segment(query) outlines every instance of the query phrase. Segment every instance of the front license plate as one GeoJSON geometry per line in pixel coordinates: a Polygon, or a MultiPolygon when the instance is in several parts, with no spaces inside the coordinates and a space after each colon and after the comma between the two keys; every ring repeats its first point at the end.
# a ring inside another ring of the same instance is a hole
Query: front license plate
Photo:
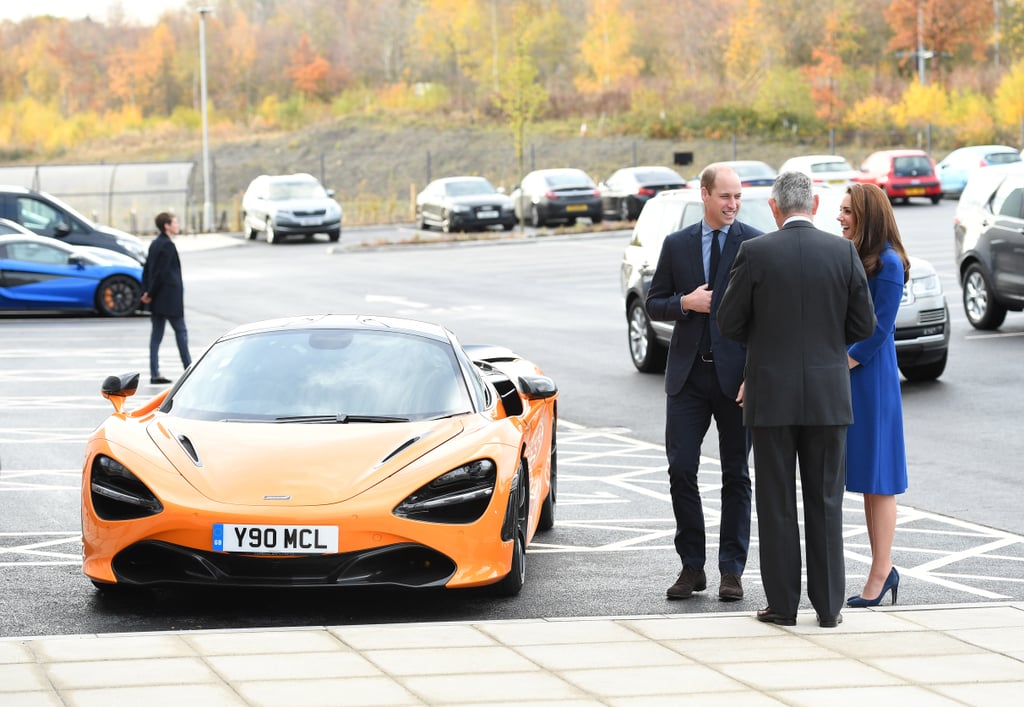
{"type": "Polygon", "coordinates": [[[921,188],[910,188],[905,190],[906,196],[919,196],[925,194],[925,189],[921,188]]]}
{"type": "Polygon", "coordinates": [[[213,551],[277,554],[313,554],[336,553],[338,549],[338,526],[251,525],[229,524],[216,523],[213,527],[213,551]]]}
{"type": "Polygon", "coordinates": [[[493,210],[482,210],[477,212],[477,217],[481,219],[492,218],[498,218],[498,212],[493,210]]]}
{"type": "Polygon", "coordinates": [[[587,211],[587,204],[573,204],[566,206],[566,212],[574,212],[587,211]]]}
{"type": "Polygon", "coordinates": [[[318,218],[300,218],[299,221],[300,225],[305,226],[310,226],[319,225],[322,223],[322,219],[318,218]]]}

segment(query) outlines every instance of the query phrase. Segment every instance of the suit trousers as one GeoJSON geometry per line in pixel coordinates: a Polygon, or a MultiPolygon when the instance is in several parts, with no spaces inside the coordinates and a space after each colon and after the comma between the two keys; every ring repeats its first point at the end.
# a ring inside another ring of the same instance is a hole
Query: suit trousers
{"type": "Polygon", "coordinates": [[[807,591],[811,603],[820,618],[836,617],[845,603],[845,568],[843,538],[843,500],[845,479],[846,425],[838,426],[787,426],[751,428],[756,474],[755,494],[758,523],[760,570],[768,605],[777,613],[796,616],[801,596],[801,550],[796,498],[796,477],[798,460],[802,493],[807,572],[807,591]]]}
{"type": "Polygon", "coordinates": [[[152,377],[160,376],[159,357],[159,351],[165,329],[165,324],[169,322],[175,334],[177,347],[183,368],[187,368],[191,363],[191,358],[188,346],[188,335],[184,317],[169,317],[153,313],[151,317],[150,362],[150,372],[152,377]]]}
{"type": "Polygon", "coordinates": [[[718,431],[722,481],[718,563],[720,573],[743,575],[749,547],[751,500],[751,484],[749,475],[747,433],[742,422],[742,408],[721,391],[714,364],[702,362],[699,355],[681,392],[667,397],[666,426],[666,448],[672,505],[676,523],[675,547],[684,567],[704,569],[706,557],[706,533],[698,477],[702,444],[713,416],[718,431]]]}

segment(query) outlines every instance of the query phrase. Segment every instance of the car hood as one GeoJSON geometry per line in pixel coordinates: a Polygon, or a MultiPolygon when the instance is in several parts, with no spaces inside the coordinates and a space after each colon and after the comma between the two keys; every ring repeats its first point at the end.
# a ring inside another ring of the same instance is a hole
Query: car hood
{"type": "Polygon", "coordinates": [[[491,194],[480,194],[446,197],[445,200],[450,203],[459,205],[472,206],[496,204],[506,204],[511,205],[512,201],[511,197],[498,193],[491,194]]]}
{"type": "Polygon", "coordinates": [[[330,211],[333,209],[340,209],[335,201],[331,199],[315,198],[309,199],[291,199],[276,201],[266,201],[265,204],[268,210],[273,212],[286,211],[312,211],[324,209],[330,211]]]}
{"type": "Polygon", "coordinates": [[[138,245],[141,250],[142,247],[142,241],[136,236],[124,231],[111,227],[103,225],[96,225],[95,229],[99,232],[115,238],[116,239],[133,243],[138,245]]]}
{"type": "Polygon", "coordinates": [[[354,497],[460,434],[464,427],[459,417],[411,423],[259,423],[202,421],[169,416],[152,421],[148,427],[149,436],[178,472],[198,491],[214,502],[237,505],[264,505],[271,496],[275,507],[333,504],[354,497]]]}

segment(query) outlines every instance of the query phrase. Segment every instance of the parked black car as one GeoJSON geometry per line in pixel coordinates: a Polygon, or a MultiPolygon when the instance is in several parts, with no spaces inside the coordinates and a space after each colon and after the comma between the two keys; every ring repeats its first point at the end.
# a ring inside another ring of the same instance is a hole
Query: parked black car
{"type": "Polygon", "coordinates": [[[141,264],[146,261],[146,249],[136,236],[113,228],[96,224],[56,197],[46,193],[15,186],[0,186],[0,217],[10,219],[36,234],[57,239],[68,244],[104,248],[128,255],[141,264]]]}
{"type": "Polygon", "coordinates": [[[636,219],[647,200],[664,190],[686,187],[686,182],[680,175],[670,168],[661,166],[639,166],[619,169],[597,186],[601,196],[604,217],[626,221],[636,219]]]}
{"type": "Polygon", "coordinates": [[[595,183],[584,171],[574,168],[536,170],[527,174],[511,194],[514,205],[516,218],[538,227],[554,222],[561,222],[574,226],[578,217],[585,217],[595,224],[603,220],[601,195],[595,183]]]}
{"type": "Polygon", "coordinates": [[[958,204],[954,221],[955,247],[965,315],[972,326],[981,330],[998,329],[1004,321],[1007,311],[1024,311],[1024,162],[981,167],[971,173],[958,204]]]}
{"type": "Polygon", "coordinates": [[[474,176],[457,176],[437,179],[429,183],[416,197],[416,218],[419,228],[426,230],[433,225],[447,233],[453,231],[481,230],[498,224],[505,230],[511,230],[516,222],[511,198],[497,190],[486,178],[474,176]]]}

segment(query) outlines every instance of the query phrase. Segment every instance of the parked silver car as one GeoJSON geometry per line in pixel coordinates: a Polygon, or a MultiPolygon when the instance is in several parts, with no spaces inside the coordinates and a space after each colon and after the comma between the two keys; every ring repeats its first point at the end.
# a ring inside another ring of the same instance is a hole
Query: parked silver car
{"type": "Polygon", "coordinates": [[[250,240],[255,240],[260,232],[264,233],[268,243],[273,244],[288,236],[301,236],[310,238],[319,233],[326,234],[331,243],[340,239],[342,211],[341,207],[333,197],[333,190],[325,190],[316,178],[306,172],[287,175],[261,175],[252,181],[244,194],[242,204],[244,221],[243,226],[250,240]]]}
{"type": "MultiPolygon", "coordinates": [[[[647,316],[645,302],[664,238],[669,234],[699,221],[703,216],[703,205],[699,189],[664,191],[646,203],[634,228],[631,240],[624,252],[620,275],[620,285],[624,300],[630,354],[635,367],[642,372],[662,372],[665,366],[673,323],[652,321],[647,316]]],[[[910,280],[905,286],[895,325],[897,360],[901,373],[910,381],[937,379],[946,367],[950,334],[948,308],[938,277],[930,262],[911,256],[910,280]]],[[[739,219],[766,232],[777,229],[768,204],[771,187],[744,188],[739,219]]],[[[818,189],[819,207],[814,224],[827,232],[842,235],[836,218],[845,189],[823,187],[818,189]]]]}

